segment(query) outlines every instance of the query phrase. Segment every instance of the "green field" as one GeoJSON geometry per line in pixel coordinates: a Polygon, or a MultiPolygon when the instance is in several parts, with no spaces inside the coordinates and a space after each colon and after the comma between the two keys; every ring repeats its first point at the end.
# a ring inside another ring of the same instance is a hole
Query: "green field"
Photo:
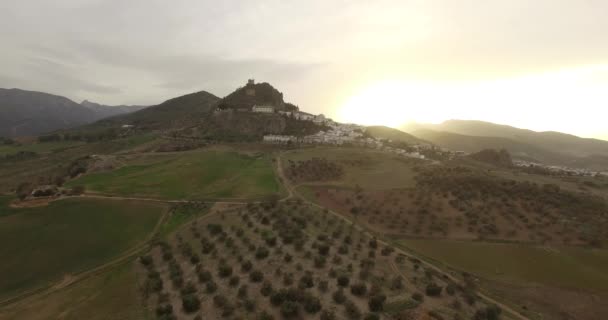
{"type": "Polygon", "coordinates": [[[0,145],[0,156],[17,153],[23,151],[27,151],[39,153],[46,153],[61,150],[66,148],[73,147],[84,143],[80,142],[68,141],[62,141],[60,142],[36,143],[31,143],[19,145],[0,145]]]}
{"type": "Polygon", "coordinates": [[[82,185],[86,187],[87,191],[113,195],[172,199],[259,198],[279,193],[280,188],[268,156],[239,154],[235,152],[214,150],[216,151],[200,151],[177,154],[148,156],[111,172],[97,173],[86,175],[76,180],[71,181],[68,185],[82,185]]]}
{"type": "Polygon", "coordinates": [[[41,207],[17,209],[2,207],[0,217],[0,275],[0,298],[7,297],[21,291],[26,291],[61,279],[66,275],[84,271],[108,261],[145,240],[154,228],[165,209],[165,204],[112,200],[69,199],[53,202],[47,206],[41,207]]]}
{"type": "Polygon", "coordinates": [[[146,312],[141,304],[137,284],[137,277],[132,263],[127,263],[102,274],[94,276],[67,288],[56,292],[41,299],[28,299],[22,303],[15,304],[0,308],[0,319],[19,319],[38,320],[53,319],[76,320],[82,319],[95,320],[112,320],[116,319],[127,320],[145,319],[146,312]]]}
{"type": "Polygon", "coordinates": [[[485,279],[523,285],[539,284],[564,288],[603,292],[608,291],[608,251],[604,250],[573,247],[544,248],[527,245],[437,240],[402,240],[398,243],[404,246],[456,269],[466,271],[477,275],[485,279]]]}
{"type": "Polygon", "coordinates": [[[348,187],[354,187],[358,185],[369,190],[380,190],[398,188],[407,188],[415,186],[413,165],[403,158],[398,156],[370,149],[356,148],[321,148],[300,149],[293,152],[286,153],[283,166],[287,166],[287,160],[298,161],[308,160],[312,158],[324,158],[341,164],[345,171],[344,177],[338,181],[327,182],[323,182],[323,185],[334,185],[348,187]]]}

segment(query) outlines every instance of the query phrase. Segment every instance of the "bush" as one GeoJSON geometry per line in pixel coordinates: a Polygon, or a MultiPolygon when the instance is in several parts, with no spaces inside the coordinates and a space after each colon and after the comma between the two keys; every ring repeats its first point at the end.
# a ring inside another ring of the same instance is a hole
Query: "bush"
{"type": "Polygon", "coordinates": [[[254,270],[256,271],[252,271],[249,275],[250,281],[256,283],[261,282],[264,278],[264,274],[260,271],[254,270]]]}
{"type": "Polygon", "coordinates": [[[304,309],[307,313],[311,314],[315,314],[319,312],[322,308],[319,298],[313,296],[309,294],[304,296],[304,302],[303,300],[304,309]]]}
{"type": "Polygon", "coordinates": [[[262,311],[262,312],[258,314],[257,319],[258,320],[274,320],[274,317],[266,311],[262,311]]]}
{"type": "Polygon", "coordinates": [[[372,313],[368,313],[364,318],[364,320],[380,320],[380,318],[378,314],[372,313]]]}
{"type": "Polygon", "coordinates": [[[327,292],[329,284],[328,285],[328,281],[324,280],[319,282],[318,287],[319,291],[323,292],[327,292]]]}
{"type": "Polygon", "coordinates": [[[209,293],[214,293],[217,289],[217,285],[216,283],[212,281],[208,281],[206,284],[206,292],[209,293]]]}
{"type": "Polygon", "coordinates": [[[413,293],[411,297],[412,297],[412,299],[420,303],[424,301],[424,297],[421,293],[415,292],[417,293],[413,293]]]}
{"type": "Polygon", "coordinates": [[[324,310],[321,312],[320,319],[321,320],[335,320],[336,318],[335,314],[333,311],[329,310],[324,310]]]}
{"type": "Polygon", "coordinates": [[[356,296],[364,296],[367,292],[367,286],[363,283],[359,283],[351,285],[350,289],[352,294],[356,296]]]}
{"type": "Polygon", "coordinates": [[[307,273],[300,278],[299,284],[299,288],[303,289],[310,288],[314,287],[314,281],[312,275],[307,273]]]}
{"type": "Polygon", "coordinates": [[[246,261],[244,261],[241,266],[241,270],[244,272],[249,272],[253,267],[252,262],[248,260],[246,261]]]}
{"type": "Polygon", "coordinates": [[[263,247],[261,247],[257,249],[255,255],[256,259],[261,260],[267,258],[269,255],[269,250],[263,247]]]}
{"type": "Polygon", "coordinates": [[[141,264],[147,267],[152,265],[153,264],[153,260],[151,256],[147,255],[143,255],[145,256],[141,256],[140,259],[139,258],[141,264]]]}
{"type": "Polygon", "coordinates": [[[395,276],[391,282],[391,290],[399,290],[403,289],[403,284],[402,277],[400,276],[395,276]]]}
{"type": "Polygon", "coordinates": [[[371,296],[368,300],[368,304],[370,311],[375,312],[379,312],[383,311],[384,303],[386,300],[386,296],[382,294],[376,294],[371,296]]]}
{"type": "Polygon", "coordinates": [[[429,296],[436,297],[440,296],[443,289],[443,287],[436,285],[438,284],[431,283],[426,286],[426,295],[429,296]]]}
{"type": "Polygon", "coordinates": [[[232,276],[229,281],[229,285],[232,287],[234,287],[238,286],[239,282],[240,282],[240,278],[237,276],[232,276]]]}
{"type": "Polygon", "coordinates": [[[288,319],[297,317],[299,313],[299,307],[297,303],[292,301],[284,301],[281,305],[281,314],[284,318],[288,319]]]}
{"type": "Polygon", "coordinates": [[[231,276],[233,271],[231,266],[225,265],[220,265],[218,268],[218,274],[220,278],[225,278],[231,276]]]}
{"type": "Polygon", "coordinates": [[[341,304],[345,302],[346,301],[346,297],[342,289],[339,289],[333,293],[332,297],[335,303],[337,304],[341,304]]]}
{"type": "Polygon", "coordinates": [[[338,275],[337,282],[338,286],[342,287],[346,287],[348,286],[350,282],[350,278],[346,275],[340,275],[339,277],[338,275]]]}
{"type": "Polygon", "coordinates": [[[208,271],[202,269],[197,272],[197,277],[198,275],[199,282],[204,283],[209,281],[213,278],[212,274],[208,271]]]}
{"type": "Polygon", "coordinates": [[[186,313],[192,313],[198,311],[200,308],[200,301],[197,296],[192,294],[189,294],[182,297],[182,305],[186,313]]]}
{"type": "Polygon", "coordinates": [[[239,289],[237,295],[240,298],[244,298],[248,296],[248,286],[246,285],[242,285],[239,289]]]}
{"type": "Polygon", "coordinates": [[[344,303],[345,309],[345,313],[348,319],[359,320],[362,316],[361,312],[359,309],[352,301],[348,301],[344,303]]]}
{"type": "Polygon", "coordinates": [[[273,288],[271,283],[267,281],[265,281],[262,285],[260,291],[260,292],[263,296],[267,297],[271,295],[273,291],[273,288]]]}
{"type": "Polygon", "coordinates": [[[475,320],[498,320],[502,311],[498,306],[494,305],[490,305],[485,308],[477,310],[473,318],[475,320]]]}

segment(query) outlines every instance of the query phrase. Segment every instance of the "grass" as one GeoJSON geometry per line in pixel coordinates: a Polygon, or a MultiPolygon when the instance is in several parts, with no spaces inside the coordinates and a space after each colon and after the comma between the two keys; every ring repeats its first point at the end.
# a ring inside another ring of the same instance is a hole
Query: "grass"
{"type": "Polygon", "coordinates": [[[356,148],[322,148],[314,148],[302,149],[292,152],[286,154],[284,166],[288,166],[286,160],[299,161],[307,160],[313,158],[325,158],[331,161],[335,161],[342,165],[345,171],[344,177],[337,181],[327,182],[322,184],[342,186],[352,188],[358,185],[365,189],[372,190],[381,190],[399,188],[407,188],[415,186],[414,178],[415,174],[412,169],[413,164],[398,156],[370,149],[356,148]]]}
{"type": "Polygon", "coordinates": [[[58,142],[36,143],[30,143],[18,145],[0,145],[0,156],[18,153],[18,152],[27,151],[39,153],[46,153],[53,152],[83,144],[82,142],[70,141],[60,141],[58,142]]]}
{"type": "Polygon", "coordinates": [[[539,284],[564,288],[603,292],[608,291],[608,251],[575,247],[546,248],[520,244],[489,243],[439,240],[400,240],[401,244],[435,260],[439,261],[457,269],[472,273],[486,279],[523,285],[539,284]]]}
{"type": "Polygon", "coordinates": [[[69,199],[54,202],[44,207],[16,209],[2,208],[4,215],[0,220],[0,262],[0,275],[0,297],[5,297],[59,280],[65,275],[85,271],[108,261],[144,240],[153,229],[165,208],[163,204],[90,199],[69,199]]]}
{"type": "Polygon", "coordinates": [[[67,184],[69,185],[84,185],[88,191],[124,196],[151,197],[165,199],[183,199],[252,198],[260,198],[279,193],[280,189],[269,158],[264,155],[251,156],[234,152],[213,150],[215,151],[200,151],[169,155],[149,156],[137,163],[131,163],[126,166],[110,172],[90,174],[67,184]]]}
{"type": "Polygon", "coordinates": [[[0,319],[27,319],[31,320],[58,319],[70,320],[85,319],[93,320],[110,319],[132,320],[145,318],[145,313],[138,297],[137,278],[132,263],[127,263],[101,274],[85,280],[67,288],[56,292],[44,298],[8,306],[0,310],[0,319]]]}

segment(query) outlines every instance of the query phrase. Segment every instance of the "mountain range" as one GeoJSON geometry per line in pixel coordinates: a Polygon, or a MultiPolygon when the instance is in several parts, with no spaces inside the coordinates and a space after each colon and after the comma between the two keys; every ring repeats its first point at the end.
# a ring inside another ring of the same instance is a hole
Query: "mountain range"
{"type": "MultiPolygon", "coordinates": [[[[257,84],[248,83],[245,87],[238,88],[223,99],[204,91],[183,95],[151,107],[137,106],[106,106],[85,100],[79,104],[65,97],[39,92],[16,89],[0,89],[0,136],[10,137],[36,135],[63,129],[80,127],[83,131],[90,130],[116,128],[125,124],[134,125],[141,129],[164,130],[189,130],[188,136],[196,130],[199,136],[208,136],[210,128],[222,128],[222,135],[244,138],[253,133],[256,137],[269,132],[276,134],[292,132],[295,124],[296,132],[314,132],[315,128],[306,127],[299,123],[287,124],[282,117],[259,117],[240,112],[210,117],[213,110],[226,108],[236,110],[245,109],[257,104],[267,104],[290,110],[298,110],[295,105],[284,102],[282,93],[267,83],[257,84]]],[[[408,143],[429,143],[455,151],[474,153],[486,149],[506,149],[514,159],[598,170],[608,170],[608,141],[584,138],[557,132],[539,132],[486,122],[469,120],[449,120],[439,124],[410,124],[400,130],[381,126],[368,127],[368,133],[373,136],[408,143]]]]}
{"type": "Polygon", "coordinates": [[[0,89],[0,136],[12,137],[37,135],[60,129],[71,128],[94,122],[101,119],[143,109],[145,106],[108,106],[86,101],[79,104],[65,97],[41,92],[29,91],[18,89],[0,89]]]}
{"type": "Polygon", "coordinates": [[[540,132],[475,120],[449,120],[439,124],[410,124],[402,129],[410,134],[439,146],[452,150],[472,153],[487,149],[504,149],[510,152],[514,159],[546,163],[548,164],[587,168],[601,170],[608,168],[608,141],[596,139],[582,138],[568,134],[556,132],[540,132]]]}

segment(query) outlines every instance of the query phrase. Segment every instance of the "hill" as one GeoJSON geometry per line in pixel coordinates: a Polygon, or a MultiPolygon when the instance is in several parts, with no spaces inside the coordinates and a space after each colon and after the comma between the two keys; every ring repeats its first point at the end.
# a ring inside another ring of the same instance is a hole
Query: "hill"
{"type": "Polygon", "coordinates": [[[115,108],[96,104],[79,104],[65,97],[40,92],[17,89],[0,89],[0,136],[15,137],[19,136],[36,135],[61,129],[70,128],[93,122],[106,117],[133,111],[134,107],[119,106],[115,108]]]}
{"type": "Polygon", "coordinates": [[[512,159],[510,155],[506,150],[485,149],[481,151],[468,156],[474,160],[490,164],[495,166],[502,167],[509,167],[513,166],[512,159]]]}
{"type": "Polygon", "coordinates": [[[293,110],[298,108],[284,101],[283,94],[268,83],[255,83],[254,80],[249,80],[245,86],[239,88],[221,100],[219,107],[223,109],[250,109],[255,105],[272,106],[279,110],[293,110]]]}
{"type": "Polygon", "coordinates": [[[158,105],[149,107],[129,114],[114,117],[100,121],[87,128],[108,127],[114,127],[118,125],[133,125],[145,129],[160,129],[179,128],[197,123],[199,119],[210,113],[215,109],[220,98],[212,94],[205,91],[201,91],[170,99],[158,105]]]}
{"type": "Polygon", "coordinates": [[[398,142],[403,142],[411,144],[424,143],[429,143],[415,136],[397,129],[392,128],[384,126],[370,126],[366,128],[366,132],[375,138],[386,139],[392,140],[398,142]]]}
{"type": "Polygon", "coordinates": [[[603,140],[582,138],[567,134],[555,132],[538,132],[507,126],[478,121],[449,120],[441,124],[419,124],[409,125],[405,130],[419,138],[429,141],[442,147],[457,151],[464,151],[470,153],[478,152],[484,149],[506,149],[515,159],[536,161],[554,165],[560,165],[587,168],[593,170],[608,170],[608,142],[603,140]]]}

